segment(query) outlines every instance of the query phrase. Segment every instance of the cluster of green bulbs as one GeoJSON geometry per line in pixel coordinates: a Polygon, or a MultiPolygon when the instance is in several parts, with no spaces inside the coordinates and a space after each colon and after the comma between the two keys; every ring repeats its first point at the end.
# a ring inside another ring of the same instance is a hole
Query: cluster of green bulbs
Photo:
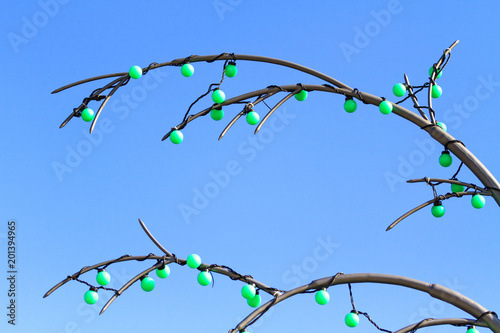
{"type": "MultiPolygon", "coordinates": [[[[325,305],[329,302],[330,298],[330,296],[326,289],[324,288],[325,289],[318,290],[315,295],[315,299],[317,303],[321,305],[325,305]]],[[[349,327],[356,327],[359,323],[359,317],[356,311],[353,310],[345,316],[345,324],[349,327]]]]}
{"type": "MultiPolygon", "coordinates": [[[[197,277],[197,280],[200,285],[205,286],[209,285],[212,281],[212,277],[209,271],[208,270],[204,270],[199,273],[197,277]]],[[[198,269],[202,262],[200,256],[196,254],[193,254],[189,255],[186,261],[189,268],[198,269]]]]}
{"type": "MultiPolygon", "coordinates": [[[[407,90],[407,85],[402,83],[398,83],[393,86],[393,94],[397,97],[402,97],[406,94],[407,90]]],[[[431,93],[432,98],[439,98],[442,94],[442,88],[438,85],[436,84],[432,86],[431,93]]],[[[429,72],[429,76],[433,76],[432,75],[434,68],[435,67],[430,67],[429,72]]],[[[438,73],[436,79],[440,78],[442,74],[442,68],[438,73]]]]}
{"type": "MultiPolygon", "coordinates": [[[[445,213],[445,207],[443,206],[441,201],[436,201],[433,205],[431,209],[431,212],[433,216],[438,218],[442,217],[445,213]]],[[[477,194],[473,195],[471,200],[471,204],[474,208],[479,209],[483,208],[485,205],[485,197],[480,194],[477,194]]],[[[465,190],[465,186],[458,184],[451,184],[451,190],[453,193],[457,193],[462,192],[465,190]]]]}
{"type": "MultiPolygon", "coordinates": [[[[111,280],[110,274],[103,269],[99,269],[96,278],[97,283],[101,286],[104,286],[109,284],[111,280]]],[[[97,288],[91,287],[84,295],[84,299],[86,303],[91,305],[96,303],[98,301],[98,297],[97,288]]],[[[146,275],[141,278],[141,287],[144,291],[149,292],[153,290],[155,286],[155,281],[150,277],[146,275]]],[[[167,278],[170,274],[170,269],[167,265],[162,268],[156,268],[156,275],[160,278],[167,278]]]]}
{"type": "Polygon", "coordinates": [[[258,307],[261,303],[261,297],[253,284],[248,284],[244,286],[243,286],[241,290],[241,295],[247,300],[247,304],[252,307],[258,307]]]}

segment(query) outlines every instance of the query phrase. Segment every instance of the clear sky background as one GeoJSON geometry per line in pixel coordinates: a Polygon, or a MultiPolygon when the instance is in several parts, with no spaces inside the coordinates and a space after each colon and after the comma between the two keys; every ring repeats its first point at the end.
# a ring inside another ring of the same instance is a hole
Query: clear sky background
{"type": "MultiPolygon", "coordinates": [[[[405,184],[406,179],[429,177],[450,178],[458,166],[458,158],[449,169],[441,167],[437,161],[443,148],[416,126],[393,114],[384,117],[375,107],[359,104],[354,114],[344,112],[342,96],[312,91],[304,103],[291,99],[278,111],[274,129],[266,125],[263,134],[253,137],[253,127],[240,120],[220,142],[216,138],[241,106],[227,107],[222,122],[203,117],[186,127],[182,145],[160,142],[163,135],[180,122],[189,105],[221,76],[222,63],[196,63],[194,77],[184,78],[176,66],[158,70],[119,89],[102,113],[96,132],[88,134],[89,124],[75,118],[62,130],[58,126],[89,93],[110,81],[96,81],[51,96],[51,90],[81,79],[189,56],[228,52],[263,55],[292,61],[318,70],[360,90],[396,101],[391,89],[407,73],[413,85],[425,83],[429,68],[452,42],[460,40],[441,79],[443,95],[434,102],[437,118],[447,124],[449,133],[461,141],[499,178],[498,101],[500,94],[498,2],[456,2],[374,1],[363,3],[328,1],[294,1],[280,2],[239,0],[119,2],[43,0],[8,2],[0,14],[2,60],[1,136],[0,247],[1,277],[7,273],[7,221],[17,221],[17,326],[7,324],[8,283],[5,277],[0,280],[0,332],[131,332],[160,330],[170,332],[227,332],[252,311],[240,295],[241,283],[216,274],[214,287],[201,287],[196,281],[197,270],[174,265],[167,280],[156,279],[156,290],[147,294],[134,284],[102,316],[97,315],[108,296],[102,293],[97,306],[84,304],[85,285],[71,281],[44,300],[42,296],[52,286],[84,266],[125,255],[162,254],[140,229],[137,219],[141,218],[161,243],[181,259],[197,252],[205,263],[225,265],[279,289],[289,289],[338,272],[396,274],[450,287],[494,311],[500,311],[497,255],[499,251],[499,208],[490,197],[482,210],[472,208],[469,197],[445,201],[446,216],[434,219],[428,206],[386,233],[386,226],[408,210],[432,198],[432,189],[424,184],[405,184]],[[214,186],[214,177],[227,171],[228,166],[238,166],[227,182],[214,186]],[[181,213],[189,205],[196,214],[181,213]],[[65,173],[55,168],[65,164],[65,173]]],[[[352,286],[358,310],[366,312],[383,328],[395,330],[428,317],[471,317],[420,292],[397,287],[367,284],[352,286]]],[[[300,295],[278,305],[248,331],[253,332],[345,331],[344,316],[351,310],[347,286],[330,287],[331,302],[325,306],[316,305],[313,294],[300,295]]],[[[224,80],[223,88],[228,97],[276,84],[323,84],[321,80],[278,66],[238,61],[238,76],[224,80]]],[[[112,276],[111,287],[117,288],[155,262],[115,264],[108,269],[112,276]]],[[[481,185],[465,167],[458,178],[481,185]]],[[[363,317],[356,331],[376,332],[363,317]]],[[[213,103],[207,97],[192,110],[197,112],[213,103]]],[[[465,328],[440,327],[428,330],[465,332],[465,328]]],[[[263,116],[268,110],[262,103],[255,109],[263,116]]],[[[82,277],[94,283],[94,271],[82,277]]],[[[449,191],[448,185],[438,187],[440,195],[449,191]]]]}

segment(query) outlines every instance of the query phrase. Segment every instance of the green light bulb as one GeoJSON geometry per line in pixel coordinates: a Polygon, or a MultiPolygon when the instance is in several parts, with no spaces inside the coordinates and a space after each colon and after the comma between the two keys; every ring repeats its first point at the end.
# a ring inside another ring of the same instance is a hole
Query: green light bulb
{"type": "Polygon", "coordinates": [[[143,73],[141,67],[137,66],[132,66],[129,70],[129,76],[134,79],[137,79],[141,77],[143,73]]]}
{"type": "Polygon", "coordinates": [[[404,96],[406,92],[406,88],[404,84],[400,83],[398,83],[393,86],[393,92],[395,96],[400,97],[404,96]]]}
{"type": "Polygon", "coordinates": [[[444,150],[446,151],[443,151],[439,158],[439,162],[441,166],[445,167],[449,167],[452,163],[452,157],[449,152],[449,151],[444,150]]]}
{"type": "Polygon", "coordinates": [[[212,99],[214,102],[215,103],[219,104],[224,102],[225,100],[225,94],[223,91],[219,89],[215,89],[212,94],[212,99]]]}
{"type": "Polygon", "coordinates": [[[176,144],[180,144],[183,140],[183,136],[182,132],[178,130],[175,130],[171,132],[170,136],[169,136],[172,143],[176,144]]]}
{"type": "Polygon", "coordinates": [[[194,68],[191,64],[187,63],[181,66],[181,74],[185,77],[191,77],[194,73],[194,68]]]}
{"type": "Polygon", "coordinates": [[[222,119],[223,119],[224,113],[224,112],[221,107],[220,109],[212,109],[210,113],[212,119],[218,121],[222,119]]]}
{"type": "Polygon", "coordinates": [[[316,302],[321,305],[324,305],[328,303],[330,299],[329,293],[325,290],[320,290],[316,292],[315,297],[316,302]]]}
{"type": "Polygon", "coordinates": [[[141,280],[141,287],[144,291],[149,292],[153,290],[155,286],[155,281],[151,278],[146,276],[146,277],[141,280]]]}
{"type": "Polygon", "coordinates": [[[187,265],[191,268],[195,269],[199,267],[200,266],[202,261],[201,260],[200,256],[196,254],[192,254],[188,256],[187,261],[187,265]]]}
{"type": "Polygon", "coordinates": [[[250,284],[246,284],[248,285],[243,286],[241,290],[241,293],[244,298],[248,300],[249,299],[253,298],[256,294],[256,290],[254,286],[250,284]]]}
{"type": "Polygon", "coordinates": [[[255,296],[249,299],[247,299],[247,304],[252,307],[258,307],[261,303],[261,296],[258,294],[255,295],[255,296]]]}
{"type": "Polygon", "coordinates": [[[231,77],[231,78],[236,76],[237,74],[237,67],[234,65],[237,65],[233,62],[231,62],[225,67],[224,71],[226,76],[231,77]]]}
{"type": "Polygon", "coordinates": [[[246,119],[247,123],[251,125],[255,125],[259,122],[260,118],[259,114],[253,110],[248,113],[247,112],[246,119]]]}
{"type": "Polygon", "coordinates": [[[442,122],[437,122],[437,125],[442,128],[445,132],[447,132],[447,128],[446,124],[445,124],[442,122]]]}
{"type": "Polygon", "coordinates": [[[344,104],[344,110],[349,113],[353,113],[357,108],[357,103],[352,99],[347,99],[344,104]]]}
{"type": "Polygon", "coordinates": [[[305,101],[308,96],[308,92],[305,90],[301,90],[300,92],[295,94],[294,97],[295,95],[296,100],[301,101],[305,101]]]}
{"type": "Polygon", "coordinates": [[[352,328],[357,326],[359,323],[359,317],[357,313],[355,312],[349,312],[345,317],[345,323],[347,326],[352,328]]]}
{"type": "Polygon", "coordinates": [[[205,286],[209,285],[212,281],[212,277],[210,273],[207,271],[203,271],[198,274],[197,280],[200,285],[205,286]]]}
{"type": "Polygon", "coordinates": [[[98,294],[97,292],[92,290],[88,290],[84,295],[84,299],[87,304],[95,304],[98,300],[98,294]]]}
{"type": "Polygon", "coordinates": [[[87,122],[93,121],[95,114],[93,110],[89,108],[85,108],[82,112],[81,115],[82,119],[87,122]]]}
{"type": "Polygon", "coordinates": [[[438,85],[433,85],[431,92],[431,93],[432,98],[439,98],[442,94],[442,88],[438,85]]]}
{"type": "MultiPolygon", "coordinates": [[[[441,77],[442,75],[442,69],[440,69],[439,71],[438,69],[438,74],[436,78],[437,79],[441,77]]],[[[429,69],[429,76],[432,76],[433,70],[435,68],[431,67],[429,69]]]]}
{"type": "Polygon", "coordinates": [[[479,333],[479,329],[478,331],[475,327],[470,327],[469,329],[468,327],[467,333],[479,333]]]}
{"type": "Polygon", "coordinates": [[[441,202],[436,202],[438,203],[434,203],[433,207],[431,208],[431,212],[433,216],[438,218],[442,217],[445,213],[445,209],[441,202]]]}
{"type": "Polygon", "coordinates": [[[485,203],[485,199],[482,195],[478,194],[476,194],[472,197],[471,202],[472,206],[477,209],[484,207],[485,203]]]}
{"type": "Polygon", "coordinates": [[[111,279],[110,274],[104,270],[100,270],[102,271],[99,271],[96,277],[96,280],[99,285],[103,286],[108,285],[111,279]]]}
{"type": "Polygon", "coordinates": [[[156,271],[156,275],[160,278],[167,278],[170,274],[170,269],[167,265],[162,269],[157,268],[156,271]]]}
{"type": "Polygon", "coordinates": [[[458,184],[451,184],[451,191],[454,193],[464,192],[465,188],[465,186],[458,184]]]}
{"type": "Polygon", "coordinates": [[[379,105],[379,109],[381,113],[385,114],[389,114],[392,112],[393,108],[393,107],[392,103],[386,100],[383,100],[379,105]]]}

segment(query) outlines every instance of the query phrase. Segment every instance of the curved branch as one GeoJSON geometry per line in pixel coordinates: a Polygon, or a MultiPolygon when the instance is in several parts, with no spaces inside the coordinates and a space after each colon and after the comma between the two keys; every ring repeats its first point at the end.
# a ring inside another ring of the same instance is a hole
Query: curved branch
{"type": "Polygon", "coordinates": [[[431,284],[421,281],[400,276],[371,273],[359,273],[357,274],[351,274],[339,275],[332,281],[333,276],[315,280],[310,283],[291,290],[262,305],[239,323],[235,328],[229,331],[229,333],[235,333],[246,328],[249,323],[261,313],[268,310],[271,307],[288,298],[298,294],[304,293],[310,290],[317,290],[331,286],[336,285],[352,283],[375,283],[396,285],[424,292],[435,298],[450,304],[468,313],[477,319],[482,315],[482,319],[493,332],[500,333],[500,321],[497,317],[490,313],[486,314],[488,310],[477,303],[461,294],[446,287],[436,284],[431,284]]]}
{"type": "Polygon", "coordinates": [[[477,320],[461,318],[444,318],[440,319],[428,318],[417,323],[409,325],[392,333],[405,333],[410,332],[416,329],[419,329],[425,327],[445,325],[462,326],[467,326],[472,325],[484,327],[489,327],[481,321],[477,322],[477,320]]]}
{"type": "Polygon", "coordinates": [[[286,96],[275,105],[265,116],[262,120],[257,127],[254,132],[254,134],[257,134],[260,130],[263,125],[272,114],[285,102],[301,90],[302,89],[296,89],[296,90],[292,92],[286,96]]]}
{"type": "Polygon", "coordinates": [[[424,177],[420,179],[416,179],[408,180],[407,183],[409,183],[428,182],[426,181],[433,182],[446,183],[453,184],[462,185],[468,188],[477,189],[481,194],[490,195],[489,193],[490,191],[481,187],[474,185],[476,184],[462,182],[457,180],[449,179],[432,178],[428,178],[427,181],[424,177]]]}
{"type": "Polygon", "coordinates": [[[171,253],[167,250],[159,243],[148,229],[142,220],[139,218],[138,220],[142,228],[147,235],[156,246],[163,252],[168,256],[171,257],[173,256],[172,253],[171,253]]]}

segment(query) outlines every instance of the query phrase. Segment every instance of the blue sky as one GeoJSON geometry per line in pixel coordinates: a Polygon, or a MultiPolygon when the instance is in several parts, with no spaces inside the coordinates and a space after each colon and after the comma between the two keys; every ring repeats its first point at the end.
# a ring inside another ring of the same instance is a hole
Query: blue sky
{"type": "MultiPolygon", "coordinates": [[[[173,265],[171,275],[148,294],[135,284],[101,316],[96,316],[107,298],[104,293],[96,306],[85,305],[82,297],[88,287],[73,281],[43,300],[42,296],[50,287],[82,267],[124,255],[161,254],[142,231],[136,219],[141,218],[167,250],[182,258],[197,252],[205,263],[225,265],[274,287],[286,290],[335,273],[371,272],[401,275],[450,287],[494,311],[498,311],[498,269],[494,259],[500,248],[497,204],[488,197],[484,209],[473,209],[469,197],[445,201],[446,215],[437,220],[426,207],[387,233],[386,227],[406,211],[433,197],[431,188],[423,184],[405,184],[404,180],[423,177],[450,178],[458,166],[457,158],[449,169],[437,163],[442,147],[414,125],[393,114],[384,117],[375,107],[359,104],[354,114],[344,112],[342,96],[311,91],[306,101],[289,100],[276,115],[275,127],[254,138],[253,128],[240,120],[220,142],[217,136],[240,107],[228,107],[221,123],[204,116],[184,129],[184,142],[178,146],[159,139],[181,120],[190,104],[220,77],[222,63],[196,63],[194,76],[185,79],[176,66],[160,69],[118,90],[106,107],[92,136],[88,134],[89,124],[75,118],[62,130],[59,125],[88,94],[109,81],[96,81],[51,96],[51,91],[68,83],[97,75],[127,71],[129,67],[197,55],[228,52],[276,57],[314,68],[363,91],[395,100],[391,87],[407,74],[414,86],[426,82],[428,69],[454,40],[460,40],[439,83],[444,94],[433,102],[438,119],[448,124],[448,132],[467,146],[495,176],[500,175],[497,100],[500,95],[499,43],[498,4],[457,1],[451,7],[449,3],[374,1],[364,4],[313,1],[261,2],[242,0],[213,0],[196,3],[152,1],[144,4],[126,0],[118,3],[45,0],[8,3],[0,14],[2,22],[0,42],[4,61],[2,93],[2,176],[0,241],[2,277],[7,272],[7,221],[17,222],[17,326],[9,325],[4,313],[0,325],[1,332],[100,332],[162,329],[180,332],[229,330],[252,311],[239,294],[242,284],[217,275],[214,288],[198,286],[195,270],[173,265]],[[197,214],[182,214],[185,206],[195,208],[197,214]],[[58,172],[54,165],[66,165],[65,173],[58,172]],[[231,170],[227,181],[214,184],[231,170]]],[[[470,317],[464,313],[421,293],[397,287],[365,284],[352,286],[357,307],[384,328],[395,330],[427,317],[470,317]]],[[[351,309],[346,285],[329,288],[331,300],[327,306],[316,305],[312,294],[298,296],[281,303],[248,331],[252,332],[323,330],[346,330],[342,319],[351,309]]],[[[276,66],[239,61],[237,76],[223,81],[227,97],[276,84],[323,84],[322,80],[276,66]]],[[[153,263],[120,263],[109,268],[115,289],[153,263]]],[[[0,284],[0,305],[6,312],[8,285],[5,277],[0,284]]],[[[473,174],[464,168],[458,178],[480,185],[473,174]]],[[[363,318],[357,330],[375,332],[375,328],[363,318]]],[[[192,111],[199,111],[212,103],[205,98],[192,111]]],[[[255,110],[262,115],[267,111],[262,104],[255,110]]],[[[94,273],[88,273],[87,281],[94,281],[94,273]]],[[[466,328],[432,328],[461,331],[466,328]]],[[[450,191],[442,185],[440,195],[450,191]]]]}

